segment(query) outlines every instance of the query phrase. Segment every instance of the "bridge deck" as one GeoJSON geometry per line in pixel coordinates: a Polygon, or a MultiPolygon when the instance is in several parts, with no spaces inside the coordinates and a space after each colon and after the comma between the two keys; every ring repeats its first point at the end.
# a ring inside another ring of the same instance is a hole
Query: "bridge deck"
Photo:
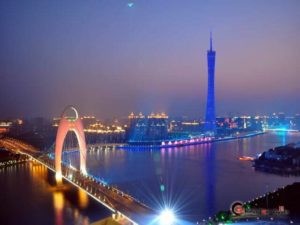
{"type": "MultiPolygon", "coordinates": [[[[77,187],[82,189],[88,194],[96,200],[115,213],[119,213],[130,221],[134,224],[145,224],[145,219],[151,220],[157,213],[152,209],[128,195],[117,189],[104,184],[86,175],[84,175],[74,168],[70,168],[62,164],[62,175],[64,179],[77,187]]],[[[54,172],[55,172],[54,160],[45,155],[39,153],[30,149],[30,146],[23,143],[19,141],[12,139],[0,139],[0,146],[2,146],[13,151],[22,153],[27,155],[36,161],[42,164],[54,172]]]]}
{"type": "MultiPolygon", "coordinates": [[[[62,166],[62,171],[64,179],[77,186],[83,189],[99,201],[113,212],[119,212],[127,217],[132,219],[137,222],[142,222],[141,220],[152,215],[153,216],[156,214],[154,210],[139,202],[130,196],[117,189],[104,184],[88,176],[84,175],[77,170],[64,166],[62,166]]],[[[39,159],[54,170],[54,161],[46,157],[40,157],[39,159]]]]}

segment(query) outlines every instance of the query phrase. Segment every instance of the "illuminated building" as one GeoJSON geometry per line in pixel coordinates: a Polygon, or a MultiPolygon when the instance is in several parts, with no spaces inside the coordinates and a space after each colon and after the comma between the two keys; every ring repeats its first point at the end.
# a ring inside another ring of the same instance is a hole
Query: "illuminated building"
{"type": "Polygon", "coordinates": [[[194,120],[189,121],[173,120],[170,123],[170,125],[169,132],[174,133],[184,133],[182,132],[189,133],[201,132],[202,133],[203,122],[194,120]]]}
{"type": "Polygon", "coordinates": [[[294,120],[295,127],[296,129],[300,130],[300,114],[296,114],[294,120]]]}
{"type": "Polygon", "coordinates": [[[0,121],[0,133],[6,133],[13,130],[14,132],[16,129],[16,127],[21,127],[23,124],[23,120],[19,119],[14,119],[16,120],[6,120],[0,121]]]}
{"type": "MultiPolygon", "coordinates": [[[[85,134],[86,133],[94,133],[101,134],[120,133],[124,133],[125,131],[125,129],[119,124],[115,124],[105,125],[98,120],[93,116],[84,116],[80,118],[83,124],[85,134]]],[[[61,118],[53,118],[53,125],[54,127],[58,127],[60,119],[61,118]]],[[[69,117],[65,117],[68,119],[69,119],[69,117]]]]}
{"type": "MultiPolygon", "coordinates": [[[[126,126],[121,125],[117,120],[115,121],[111,124],[105,124],[96,119],[96,117],[92,116],[82,116],[81,119],[84,128],[84,132],[86,136],[87,141],[89,144],[104,143],[124,143],[125,141],[125,128],[126,126]]],[[[60,119],[61,118],[53,118],[53,122],[52,126],[57,127],[58,127],[60,119]]]]}
{"type": "Polygon", "coordinates": [[[223,117],[217,117],[216,120],[216,127],[218,135],[219,136],[226,136],[242,132],[261,131],[265,118],[265,117],[243,115],[243,116],[223,117]]]}
{"type": "Polygon", "coordinates": [[[95,116],[85,116],[81,117],[81,118],[83,125],[85,128],[91,125],[91,124],[95,124],[97,122],[95,116]]]}
{"type": "Polygon", "coordinates": [[[151,139],[152,140],[163,140],[168,137],[168,132],[167,121],[168,117],[165,113],[157,114],[153,114],[152,112],[152,114],[148,116],[148,124],[147,137],[151,139]]]}
{"type": "Polygon", "coordinates": [[[0,123],[0,127],[4,127],[8,128],[8,127],[12,126],[12,122],[10,121],[1,121],[0,123]]]}
{"type": "Polygon", "coordinates": [[[131,113],[128,118],[129,118],[130,124],[128,131],[128,143],[135,144],[150,144],[158,142],[160,142],[168,137],[168,132],[167,121],[168,117],[165,113],[157,114],[152,113],[146,117],[141,113],[137,114],[131,113]]]}
{"type": "Polygon", "coordinates": [[[147,131],[147,120],[145,116],[141,113],[140,112],[137,116],[133,113],[131,113],[128,117],[129,121],[128,140],[128,142],[135,142],[142,141],[146,135],[147,131]]]}
{"type": "Polygon", "coordinates": [[[279,112],[278,115],[278,119],[279,125],[286,125],[286,118],[285,113],[281,112],[279,112]]]}
{"type": "Polygon", "coordinates": [[[12,122],[10,121],[0,121],[0,134],[3,133],[4,133],[8,132],[10,127],[12,126],[12,122]]]}
{"type": "Polygon", "coordinates": [[[205,123],[206,121],[205,127],[206,131],[212,134],[214,134],[216,130],[216,123],[215,102],[215,93],[214,89],[215,71],[215,57],[216,53],[213,49],[212,44],[212,34],[210,37],[210,48],[207,52],[208,73],[208,86],[207,93],[206,114],[206,118],[205,123]]]}

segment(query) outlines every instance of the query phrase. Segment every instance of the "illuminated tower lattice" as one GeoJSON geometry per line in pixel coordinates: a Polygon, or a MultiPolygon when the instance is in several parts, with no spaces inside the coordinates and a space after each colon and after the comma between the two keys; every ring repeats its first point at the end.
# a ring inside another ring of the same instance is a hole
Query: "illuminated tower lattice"
{"type": "Polygon", "coordinates": [[[215,94],[214,90],[215,70],[215,61],[216,51],[213,50],[212,41],[212,35],[210,35],[210,48],[207,52],[208,73],[208,83],[207,96],[206,115],[206,121],[205,125],[206,131],[211,133],[215,133],[216,129],[216,123],[215,104],[215,94]]]}
{"type": "Polygon", "coordinates": [[[72,106],[67,106],[69,107],[66,107],[61,116],[60,122],[58,127],[55,146],[55,162],[56,178],[57,180],[61,180],[62,175],[62,171],[61,164],[62,154],[63,144],[67,134],[69,131],[73,131],[75,134],[78,141],[80,152],[80,171],[84,174],[86,174],[86,153],[87,149],[86,144],[84,133],[83,125],[81,119],[79,118],[77,110],[72,106]],[[75,117],[68,117],[66,116],[66,112],[68,111],[71,110],[75,113],[75,117]]]}

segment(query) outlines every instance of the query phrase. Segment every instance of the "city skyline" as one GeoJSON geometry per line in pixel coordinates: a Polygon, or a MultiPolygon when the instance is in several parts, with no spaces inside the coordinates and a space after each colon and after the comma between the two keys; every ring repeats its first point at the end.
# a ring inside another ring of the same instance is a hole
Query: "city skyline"
{"type": "Polygon", "coordinates": [[[129,7],[126,2],[102,2],[84,3],[76,1],[71,5],[64,3],[29,1],[25,3],[11,1],[1,3],[1,27],[3,34],[0,38],[0,45],[3,50],[0,54],[0,70],[2,87],[0,91],[1,118],[41,116],[50,117],[57,115],[64,106],[71,104],[75,105],[85,114],[92,114],[102,118],[126,116],[131,112],[166,112],[171,115],[185,115],[204,118],[207,80],[206,53],[209,31],[213,31],[218,51],[216,89],[217,115],[233,113],[248,114],[268,114],[281,111],[291,114],[299,113],[299,98],[300,66],[297,61],[299,57],[299,22],[298,17],[300,5],[297,1],[284,2],[280,1],[254,3],[250,1],[241,2],[233,1],[228,4],[217,1],[206,3],[193,1],[193,4],[184,4],[178,1],[156,1],[156,4],[134,1],[134,5],[129,7]]]}
{"type": "Polygon", "coordinates": [[[300,224],[300,205],[297,201],[300,189],[300,62],[300,0],[191,0],[187,1],[171,0],[71,0],[2,0],[0,4],[0,175],[1,190],[0,224],[63,225],[149,225],[276,224],[300,224]]]}

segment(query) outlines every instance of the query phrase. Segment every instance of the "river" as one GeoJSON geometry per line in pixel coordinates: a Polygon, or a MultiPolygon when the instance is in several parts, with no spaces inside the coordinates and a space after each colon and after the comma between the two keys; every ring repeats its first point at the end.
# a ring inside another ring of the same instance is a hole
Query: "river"
{"type": "MultiPolygon", "coordinates": [[[[237,160],[241,156],[254,156],[270,148],[293,142],[300,141],[300,133],[270,133],[250,138],[175,148],[156,150],[105,150],[88,153],[87,158],[88,173],[100,177],[110,184],[130,194],[139,200],[156,209],[171,208],[175,211],[180,224],[194,224],[213,215],[220,210],[228,209],[232,202],[237,200],[244,201],[250,200],[264,193],[300,180],[296,177],[287,177],[255,171],[251,166],[251,162],[237,160]]],[[[19,224],[20,218],[29,222],[25,224],[54,224],[58,225],[75,224],[88,224],[109,215],[108,211],[72,186],[63,191],[54,191],[53,174],[40,166],[29,164],[26,164],[0,170],[1,195],[0,199],[1,205],[0,224],[19,224]],[[12,219],[10,223],[1,223],[8,218],[12,219]],[[39,168],[45,172],[32,171],[39,168]]],[[[78,167],[79,163],[78,153],[71,153],[64,156],[65,160],[78,167]]]]}

